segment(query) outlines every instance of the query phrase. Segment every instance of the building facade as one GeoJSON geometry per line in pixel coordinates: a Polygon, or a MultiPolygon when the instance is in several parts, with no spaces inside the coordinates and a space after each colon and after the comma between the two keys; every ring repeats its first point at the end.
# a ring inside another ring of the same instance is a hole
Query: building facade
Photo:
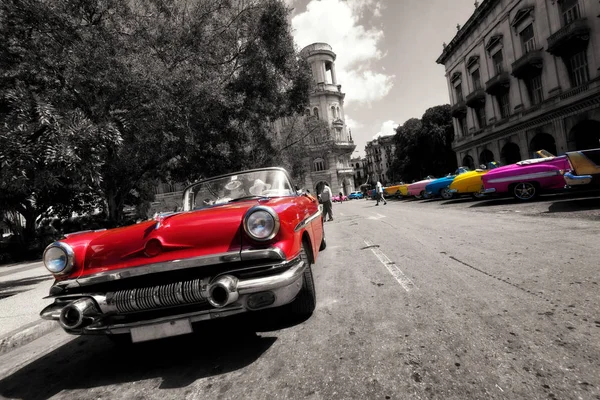
{"type": "Polygon", "coordinates": [[[309,172],[304,183],[305,188],[312,188],[316,193],[320,193],[324,184],[328,184],[334,193],[342,192],[345,196],[355,190],[354,177],[354,170],[350,162],[351,156],[356,147],[352,139],[351,133],[345,122],[344,103],[345,94],[337,80],[335,65],[336,54],[332,50],[331,46],[325,43],[314,43],[301,50],[300,55],[310,64],[313,80],[313,85],[310,96],[310,105],[305,111],[305,116],[310,116],[325,121],[328,128],[327,136],[316,143],[308,143],[309,156],[305,160],[306,168],[309,172]]]}
{"type": "Polygon", "coordinates": [[[366,159],[361,157],[355,157],[350,159],[351,166],[354,171],[354,186],[355,190],[359,190],[360,186],[367,182],[366,167],[366,159]]]}
{"type": "Polygon", "coordinates": [[[395,151],[394,136],[383,136],[366,143],[368,144],[365,146],[366,160],[366,171],[371,183],[373,184],[379,181],[385,186],[386,185],[399,182],[401,179],[395,176],[392,169],[392,165],[394,158],[395,151]]]}
{"type": "Polygon", "coordinates": [[[455,136],[453,144],[459,165],[473,166],[496,160],[507,164],[531,157],[536,150],[544,149],[558,155],[568,151],[600,147],[600,3],[594,0],[484,0],[475,10],[473,14],[448,45],[444,45],[443,51],[437,62],[444,65],[452,107],[455,136]]]}

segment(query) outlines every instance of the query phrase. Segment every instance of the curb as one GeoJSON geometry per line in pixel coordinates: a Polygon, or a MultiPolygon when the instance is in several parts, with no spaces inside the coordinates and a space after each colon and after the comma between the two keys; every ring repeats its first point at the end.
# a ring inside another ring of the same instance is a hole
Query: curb
{"type": "Polygon", "coordinates": [[[15,330],[3,336],[0,340],[0,355],[2,355],[16,349],[37,339],[59,328],[59,324],[54,321],[40,319],[15,330]]]}

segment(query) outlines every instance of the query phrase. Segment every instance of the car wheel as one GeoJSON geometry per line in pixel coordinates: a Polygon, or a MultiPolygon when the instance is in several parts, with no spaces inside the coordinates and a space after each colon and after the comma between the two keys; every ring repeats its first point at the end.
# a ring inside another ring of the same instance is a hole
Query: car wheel
{"type": "Polygon", "coordinates": [[[420,194],[423,199],[430,199],[432,196],[427,193],[426,191],[422,191],[420,194]]]}
{"type": "Polygon", "coordinates": [[[535,184],[531,182],[521,182],[513,186],[512,190],[513,196],[519,200],[523,201],[527,201],[533,199],[538,193],[537,188],[535,184]]]}
{"type": "Polygon", "coordinates": [[[325,235],[325,231],[323,227],[323,235],[321,243],[319,249],[319,251],[321,251],[325,250],[327,245],[326,242],[325,235]]]}
{"type": "Polygon", "coordinates": [[[303,282],[300,291],[294,301],[290,305],[291,310],[295,315],[302,316],[307,316],[312,314],[316,306],[316,294],[312,272],[311,264],[306,249],[306,244],[303,244],[300,256],[307,265],[303,274],[303,282]]]}
{"type": "Polygon", "coordinates": [[[449,200],[452,199],[453,195],[449,190],[448,188],[442,188],[440,192],[441,197],[445,200],[449,200]]]}

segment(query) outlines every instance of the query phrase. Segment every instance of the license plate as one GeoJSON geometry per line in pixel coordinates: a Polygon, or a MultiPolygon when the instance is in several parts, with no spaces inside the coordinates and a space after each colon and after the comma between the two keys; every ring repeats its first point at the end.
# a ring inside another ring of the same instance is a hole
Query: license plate
{"type": "Polygon", "coordinates": [[[176,320],[167,322],[144,326],[132,328],[131,331],[132,342],[134,343],[152,340],[185,334],[192,333],[192,327],[189,319],[183,319],[181,320],[176,320]]]}

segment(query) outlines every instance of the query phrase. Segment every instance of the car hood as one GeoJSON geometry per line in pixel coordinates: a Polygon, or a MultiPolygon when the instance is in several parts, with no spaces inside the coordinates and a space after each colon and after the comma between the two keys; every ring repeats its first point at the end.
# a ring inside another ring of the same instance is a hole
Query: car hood
{"type": "Polygon", "coordinates": [[[471,179],[476,178],[480,178],[482,174],[483,175],[486,174],[491,171],[489,170],[485,170],[477,169],[479,170],[475,170],[467,172],[466,172],[458,176],[454,179],[453,183],[457,183],[462,181],[471,179]]]}
{"type": "Polygon", "coordinates": [[[108,230],[90,239],[86,247],[81,275],[85,275],[112,270],[207,255],[240,252],[242,244],[242,220],[247,210],[259,202],[256,200],[238,202],[192,211],[173,214],[157,220],[146,221],[132,226],[108,230]],[[161,242],[163,252],[153,257],[148,257],[145,253],[145,245],[153,238],[161,242]]]}
{"type": "Polygon", "coordinates": [[[439,178],[430,182],[428,185],[429,186],[435,186],[439,185],[448,184],[452,182],[455,178],[456,176],[452,175],[454,176],[439,178]]]}

